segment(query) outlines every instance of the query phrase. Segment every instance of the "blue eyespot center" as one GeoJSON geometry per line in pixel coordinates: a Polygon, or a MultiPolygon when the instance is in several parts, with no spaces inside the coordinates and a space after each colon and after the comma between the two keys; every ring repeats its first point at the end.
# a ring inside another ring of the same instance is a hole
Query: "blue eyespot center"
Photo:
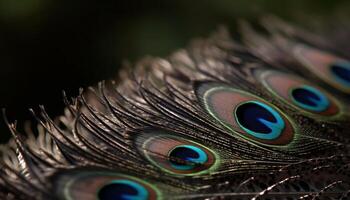
{"type": "Polygon", "coordinates": [[[284,121],[281,116],[276,110],[269,106],[261,102],[255,101],[250,101],[252,102],[247,102],[240,105],[236,108],[235,112],[236,120],[243,130],[249,134],[259,139],[272,140],[278,138],[281,134],[285,126],[284,121]]]}
{"type": "Polygon", "coordinates": [[[330,105],[330,103],[328,99],[322,92],[315,88],[310,86],[305,85],[300,87],[292,89],[291,94],[292,99],[299,107],[312,111],[321,112],[327,110],[327,109],[330,105]]]}
{"type": "Polygon", "coordinates": [[[348,87],[350,87],[350,62],[337,62],[339,63],[335,63],[330,66],[330,69],[333,75],[337,81],[347,86],[348,87]]]}
{"type": "Polygon", "coordinates": [[[208,158],[207,154],[201,149],[195,146],[191,145],[180,145],[171,150],[169,154],[169,157],[171,165],[176,169],[181,170],[190,170],[194,168],[199,165],[203,164],[207,162],[208,158]]]}
{"type": "Polygon", "coordinates": [[[140,184],[133,181],[127,180],[115,180],[104,186],[99,190],[98,195],[98,199],[101,200],[147,200],[149,195],[147,190],[141,185],[140,184]]]}

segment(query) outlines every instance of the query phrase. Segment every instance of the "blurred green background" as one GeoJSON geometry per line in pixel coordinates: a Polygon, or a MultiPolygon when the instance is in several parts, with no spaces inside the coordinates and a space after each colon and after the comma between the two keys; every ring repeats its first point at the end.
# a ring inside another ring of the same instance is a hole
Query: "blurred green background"
{"type": "MultiPolygon", "coordinates": [[[[79,87],[85,87],[93,84],[100,80],[112,78],[116,74],[121,62],[126,59],[132,62],[145,55],[164,56],[177,48],[184,47],[193,37],[206,36],[220,24],[231,25],[238,18],[253,19],[265,13],[272,13],[284,18],[296,21],[302,15],[327,17],[338,12],[349,13],[349,1],[345,0],[234,0],[178,0],[174,1],[166,0],[161,1],[131,0],[127,1],[111,0],[98,1],[80,0],[0,0],[0,106],[6,108],[10,120],[18,119],[20,125],[26,120],[31,119],[27,108],[36,108],[40,104],[45,105],[50,115],[54,116],[62,113],[63,104],[61,91],[65,90],[72,96],[76,95],[79,87]]],[[[9,133],[2,119],[0,125],[0,141],[7,141],[9,133]]]]}

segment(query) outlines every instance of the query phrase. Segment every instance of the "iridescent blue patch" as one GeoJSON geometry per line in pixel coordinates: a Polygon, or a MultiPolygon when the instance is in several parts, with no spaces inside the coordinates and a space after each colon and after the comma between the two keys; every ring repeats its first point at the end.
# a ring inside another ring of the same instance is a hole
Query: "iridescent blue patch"
{"type": "Polygon", "coordinates": [[[311,111],[321,112],[327,110],[327,109],[330,105],[330,103],[327,97],[322,92],[315,88],[310,86],[305,85],[297,88],[294,88],[291,92],[291,96],[294,103],[300,107],[311,111]]]}
{"type": "Polygon", "coordinates": [[[345,62],[340,62],[332,64],[330,68],[332,74],[339,83],[343,84],[348,87],[350,87],[350,62],[343,61],[345,62]]]}
{"type": "Polygon", "coordinates": [[[127,180],[115,180],[104,186],[99,190],[98,195],[98,199],[101,200],[147,200],[149,195],[147,190],[141,185],[140,184],[133,181],[127,180]]]}
{"type": "Polygon", "coordinates": [[[189,145],[182,145],[175,147],[169,154],[171,164],[175,169],[182,170],[190,170],[196,167],[196,165],[200,164],[204,164],[208,159],[207,154],[201,149],[195,146],[189,145]]]}
{"type": "Polygon", "coordinates": [[[266,104],[256,101],[252,101],[241,104],[237,107],[235,113],[236,120],[243,130],[249,134],[259,139],[272,140],[278,138],[281,134],[284,128],[285,128],[285,124],[283,119],[279,113],[274,109],[266,104]]]}

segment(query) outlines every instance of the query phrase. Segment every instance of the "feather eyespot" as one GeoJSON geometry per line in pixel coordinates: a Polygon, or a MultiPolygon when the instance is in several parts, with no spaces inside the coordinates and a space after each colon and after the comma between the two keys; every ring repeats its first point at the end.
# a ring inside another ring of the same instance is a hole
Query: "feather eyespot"
{"type": "Polygon", "coordinates": [[[117,173],[100,171],[88,171],[84,170],[82,171],[77,171],[60,176],[58,183],[54,188],[62,188],[63,191],[58,191],[57,194],[59,197],[59,199],[66,200],[76,200],[80,199],[89,200],[113,200],[117,199],[124,200],[157,200],[161,199],[160,193],[156,187],[144,181],[132,176],[117,173]]]}
{"type": "Polygon", "coordinates": [[[295,135],[295,131],[290,121],[279,109],[267,102],[253,95],[237,89],[226,86],[218,85],[211,86],[211,84],[205,84],[197,90],[197,92],[207,112],[220,123],[230,130],[231,130],[233,134],[249,140],[255,142],[266,145],[271,145],[282,146],[291,143],[295,135]]]}
{"type": "Polygon", "coordinates": [[[336,80],[340,83],[350,88],[350,62],[346,61],[337,61],[339,62],[334,62],[330,67],[331,73],[335,80],[336,80]]]}
{"type": "Polygon", "coordinates": [[[195,166],[197,165],[201,165],[205,164],[208,160],[208,156],[206,152],[202,149],[196,146],[192,145],[178,145],[169,151],[168,155],[170,164],[174,169],[179,170],[192,170],[197,167],[195,166]]]}
{"type": "Polygon", "coordinates": [[[333,87],[341,91],[346,93],[350,93],[350,62],[346,60],[326,52],[321,51],[304,45],[299,45],[295,47],[293,52],[296,58],[308,69],[315,74],[324,81],[333,87]]]}
{"type": "Polygon", "coordinates": [[[113,180],[100,188],[97,194],[99,200],[108,200],[123,199],[127,200],[132,199],[148,199],[149,194],[145,187],[144,187],[138,183],[130,180],[124,179],[121,179],[117,180],[113,180]]]}
{"type": "Polygon", "coordinates": [[[339,104],[334,97],[320,88],[302,79],[292,75],[286,74],[282,72],[272,71],[264,71],[259,76],[263,84],[267,89],[269,91],[277,97],[281,99],[286,103],[307,112],[324,116],[332,116],[337,115],[340,111],[339,104]]]}
{"type": "Polygon", "coordinates": [[[142,146],[139,150],[140,150],[150,162],[164,171],[177,175],[190,175],[207,173],[213,169],[217,165],[218,157],[213,151],[206,147],[196,142],[175,136],[165,134],[161,133],[152,133],[156,135],[151,134],[147,140],[143,141],[142,146]]]}
{"type": "Polygon", "coordinates": [[[236,120],[239,126],[246,132],[250,135],[256,138],[266,140],[273,140],[277,138],[282,134],[285,127],[284,120],[278,112],[268,105],[259,101],[249,101],[241,104],[237,106],[234,112],[236,120]]]}
{"type": "Polygon", "coordinates": [[[319,90],[314,87],[307,85],[302,85],[297,87],[290,90],[290,96],[294,103],[300,107],[305,109],[308,110],[316,112],[322,112],[328,109],[330,105],[329,99],[319,90]]]}

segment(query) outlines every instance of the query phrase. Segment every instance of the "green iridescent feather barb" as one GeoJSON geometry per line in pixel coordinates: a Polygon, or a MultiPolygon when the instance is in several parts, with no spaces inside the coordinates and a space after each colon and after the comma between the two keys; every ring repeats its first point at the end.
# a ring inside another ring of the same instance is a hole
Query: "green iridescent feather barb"
{"type": "Polygon", "coordinates": [[[320,36],[315,37],[310,33],[273,17],[266,17],[257,25],[252,26],[243,21],[239,22],[241,39],[232,39],[226,29],[222,28],[207,39],[197,39],[188,48],[179,50],[166,58],[144,58],[131,69],[127,68],[120,72],[120,80],[103,82],[84,91],[76,98],[69,99],[65,96],[65,115],[54,120],[47,115],[43,106],[40,113],[32,113],[38,122],[37,135],[29,131],[25,134],[18,133],[15,123],[7,122],[14,138],[1,148],[0,191],[1,199],[29,200],[33,199],[84,200],[209,199],[274,199],[278,200],[301,199],[348,199],[350,191],[349,150],[349,121],[350,63],[347,59],[350,55],[320,36]]]}

